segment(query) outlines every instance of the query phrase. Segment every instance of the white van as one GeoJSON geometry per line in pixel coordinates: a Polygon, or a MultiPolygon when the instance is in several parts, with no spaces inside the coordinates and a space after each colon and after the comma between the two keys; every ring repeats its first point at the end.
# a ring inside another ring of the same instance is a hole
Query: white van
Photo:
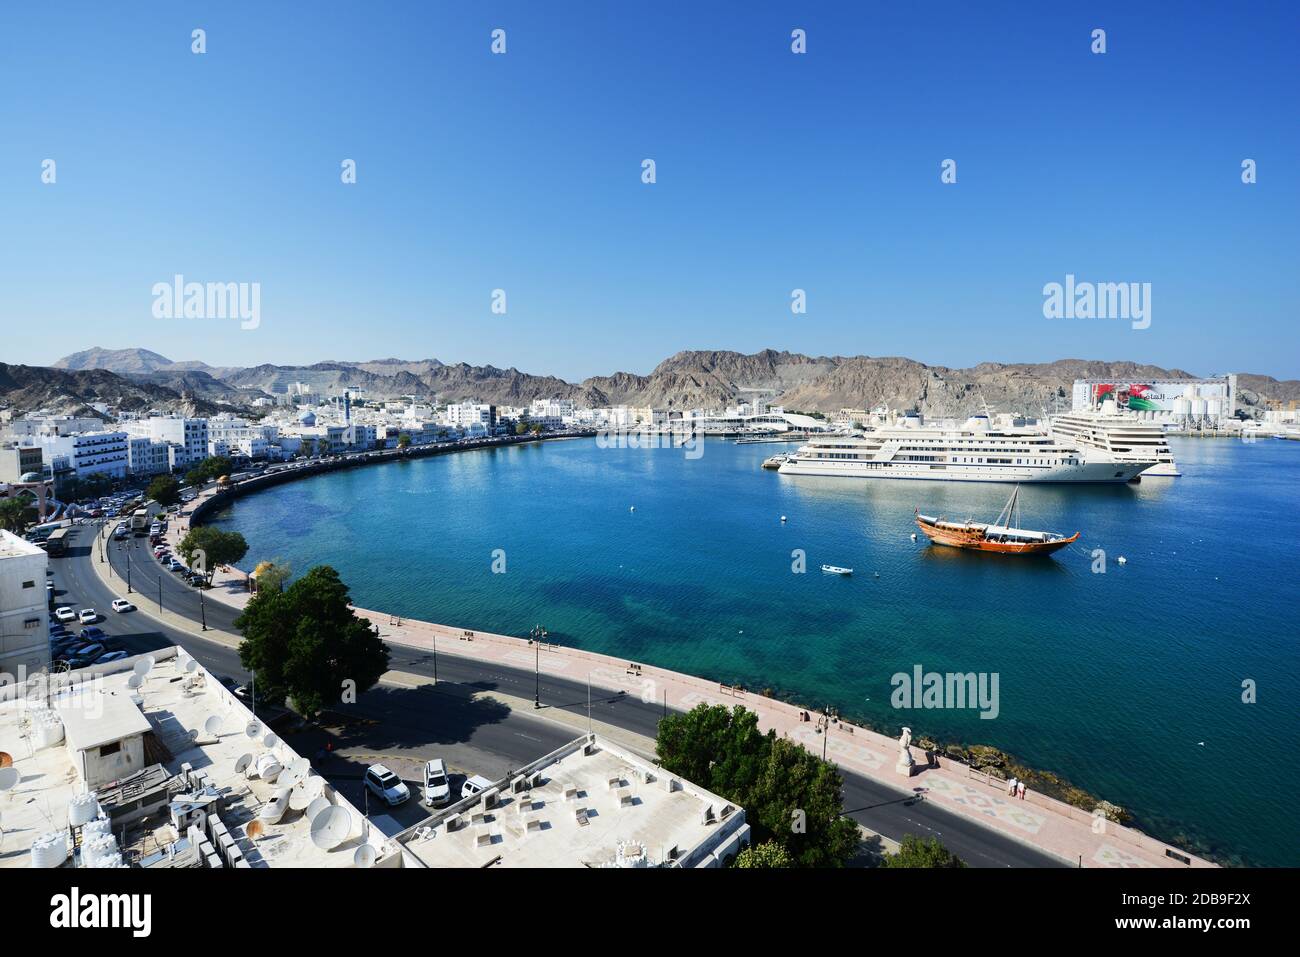
{"type": "Polygon", "coordinates": [[[492,786],[492,782],[480,775],[474,775],[467,778],[461,790],[461,798],[464,799],[476,796],[492,786]]]}
{"type": "Polygon", "coordinates": [[[451,796],[450,784],[446,771],[445,765],[442,759],[433,759],[426,762],[423,774],[423,798],[425,805],[431,807],[440,806],[448,802],[451,796]]]}

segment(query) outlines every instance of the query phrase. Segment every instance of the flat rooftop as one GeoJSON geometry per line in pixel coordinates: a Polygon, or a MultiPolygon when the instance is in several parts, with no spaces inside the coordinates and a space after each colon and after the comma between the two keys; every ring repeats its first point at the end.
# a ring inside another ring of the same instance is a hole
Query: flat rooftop
{"type": "Polygon", "coordinates": [[[449,867],[486,867],[715,866],[738,851],[749,836],[743,810],[597,736],[585,736],[496,783],[501,797],[498,806],[484,810],[481,797],[458,802],[396,836],[407,855],[406,866],[449,867]],[[516,792],[512,783],[518,780],[531,786],[516,792]]]}
{"type": "Polygon", "coordinates": [[[45,551],[34,544],[6,530],[0,530],[0,558],[39,555],[46,555],[45,551]]]}
{"type": "MultiPolygon", "coordinates": [[[[68,828],[68,802],[85,791],[69,747],[95,746],[108,740],[96,729],[112,727],[110,735],[146,731],[146,765],[161,763],[176,795],[188,791],[175,778],[184,763],[207,774],[207,782],[226,798],[221,818],[251,867],[352,867],[356,849],[365,842],[374,847],[380,863],[399,864],[398,847],[365,822],[360,812],[323,781],[323,792],[333,804],[346,808],[352,821],[349,835],[329,851],[312,843],[306,810],[290,807],[278,823],[263,825],[265,833],[250,839],[246,829],[279,786],[236,770],[236,763],[245,753],[255,758],[270,751],[284,768],[301,758],[294,750],[277,738],[264,745],[265,726],[254,739],[245,732],[254,718],[243,703],[200,666],[177,648],[153,652],[155,663],[136,690],[130,686],[134,666],[141,656],[74,672],[63,679],[77,684],[46,689],[32,680],[25,685],[0,687],[0,750],[8,754],[21,777],[13,789],[0,793],[0,825],[4,830],[0,867],[30,867],[30,846],[43,833],[68,828]],[[64,741],[38,748],[30,719],[34,709],[48,706],[64,719],[64,741]],[[221,722],[214,734],[205,729],[214,716],[221,722]]],[[[122,856],[129,864],[185,836],[175,833],[167,809],[128,825],[122,856]]],[[[114,788],[107,784],[98,790],[104,796],[114,788]]]]}

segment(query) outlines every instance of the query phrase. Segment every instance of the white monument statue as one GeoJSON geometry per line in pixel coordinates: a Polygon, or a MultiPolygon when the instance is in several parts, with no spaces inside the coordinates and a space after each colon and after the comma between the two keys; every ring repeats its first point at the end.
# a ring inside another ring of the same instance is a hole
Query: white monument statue
{"type": "Polygon", "coordinates": [[[895,768],[898,773],[911,777],[914,771],[914,760],[910,752],[911,728],[904,727],[899,740],[899,752],[895,768]]]}

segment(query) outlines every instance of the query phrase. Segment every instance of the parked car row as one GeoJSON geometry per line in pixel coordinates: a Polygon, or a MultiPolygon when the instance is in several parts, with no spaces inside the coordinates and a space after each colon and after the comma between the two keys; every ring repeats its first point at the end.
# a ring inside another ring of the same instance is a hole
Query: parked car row
{"type": "MultiPolygon", "coordinates": [[[[407,801],[411,795],[410,788],[397,774],[384,765],[371,765],[363,775],[365,789],[389,807],[395,807],[407,801]]],[[[422,800],[427,807],[445,806],[453,800],[450,776],[443,759],[430,759],[425,764],[423,770],[422,800]]],[[[492,782],[479,775],[471,775],[465,780],[459,792],[459,799],[465,799],[478,795],[491,786],[492,782]]]]}

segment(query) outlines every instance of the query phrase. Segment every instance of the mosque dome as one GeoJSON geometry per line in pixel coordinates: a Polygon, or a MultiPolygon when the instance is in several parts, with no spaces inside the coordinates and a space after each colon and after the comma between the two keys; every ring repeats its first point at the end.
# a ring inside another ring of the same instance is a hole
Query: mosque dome
{"type": "Polygon", "coordinates": [[[316,416],[310,409],[302,413],[299,417],[300,424],[307,426],[314,426],[316,423],[316,416]]]}
{"type": "Polygon", "coordinates": [[[27,473],[23,473],[20,479],[20,483],[41,483],[44,479],[40,472],[28,472],[27,473]]]}

